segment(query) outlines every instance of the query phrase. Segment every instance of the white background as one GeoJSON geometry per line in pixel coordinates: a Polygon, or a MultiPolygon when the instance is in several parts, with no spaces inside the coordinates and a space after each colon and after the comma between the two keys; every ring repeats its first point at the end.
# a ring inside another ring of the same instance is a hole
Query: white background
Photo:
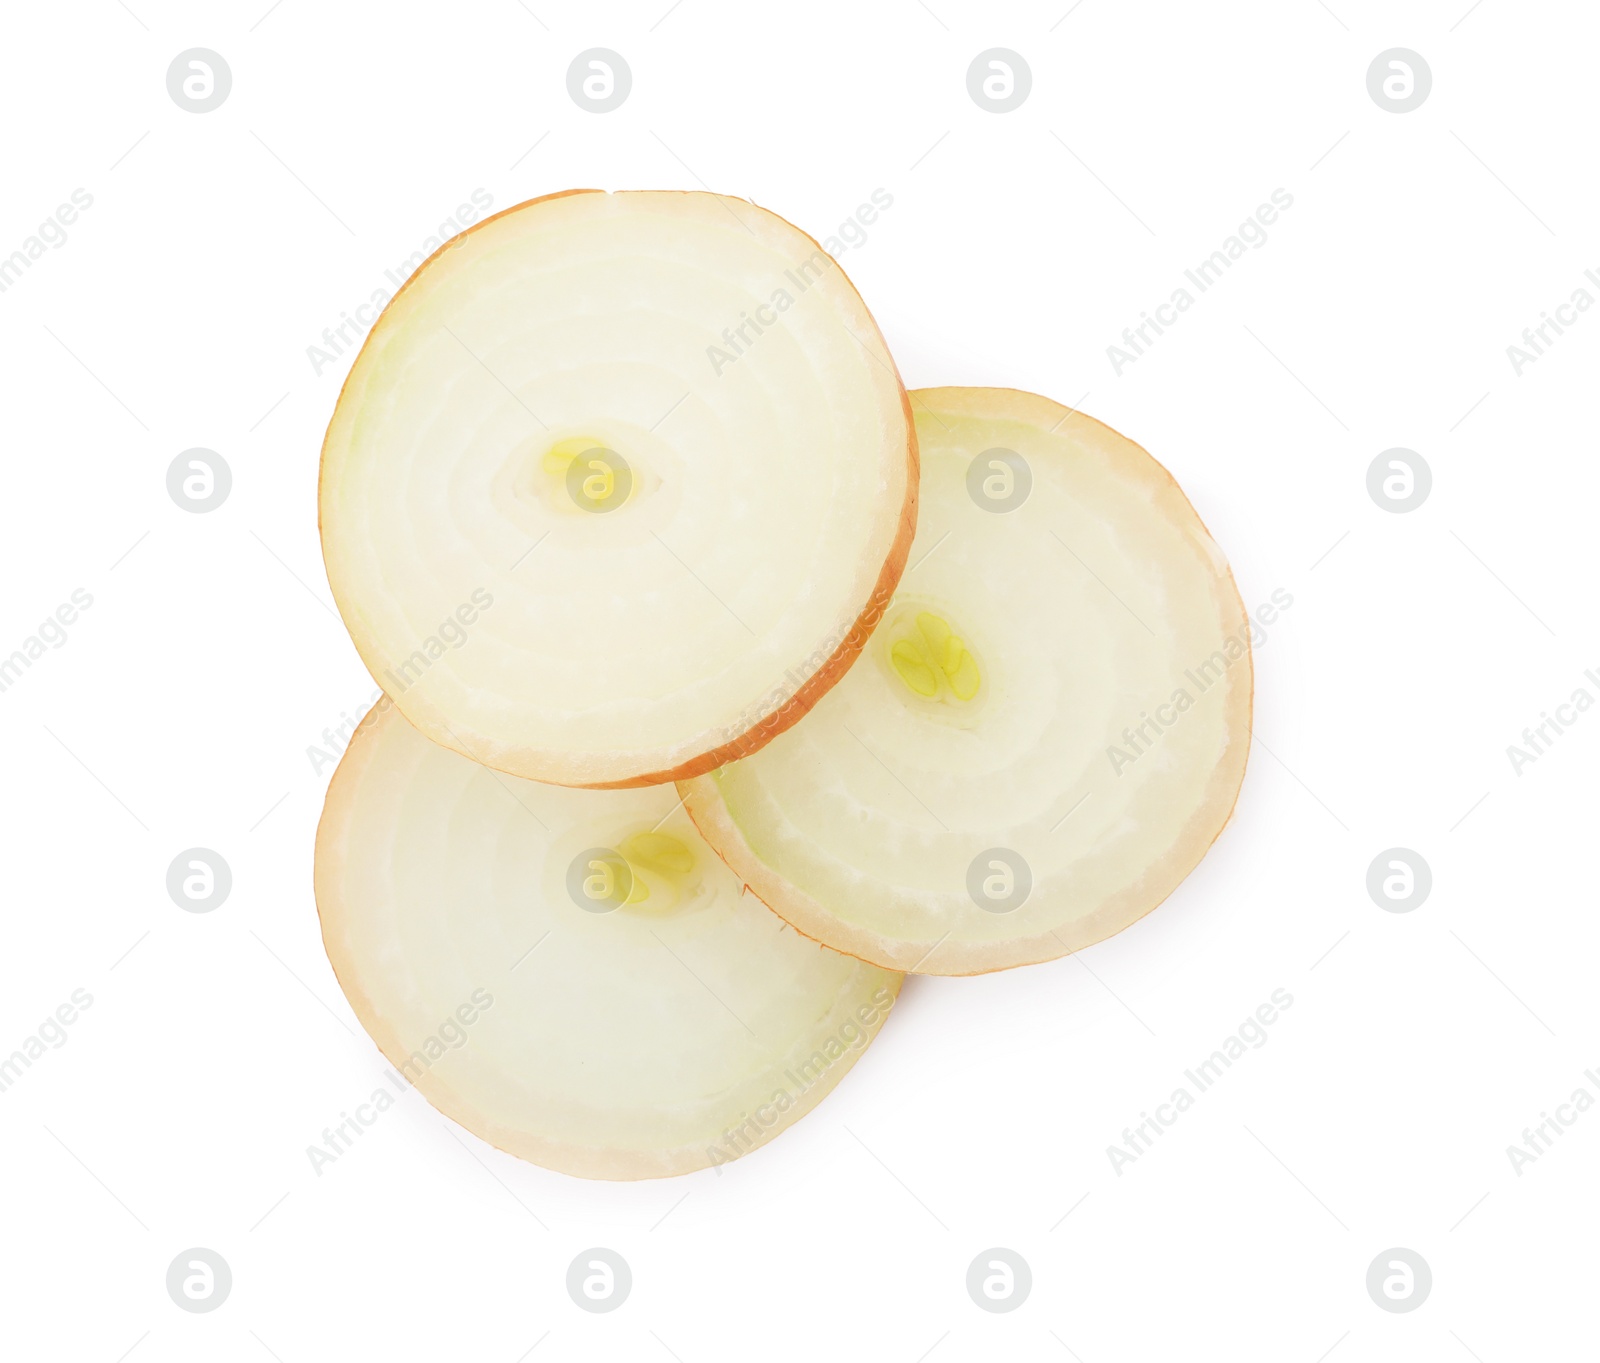
{"type": "Polygon", "coordinates": [[[1505,349],[1600,267],[1593,152],[1600,17],[1583,4],[1268,0],[1232,4],[839,0],[802,6],[482,0],[446,6],[88,0],[11,9],[0,56],[6,154],[0,252],[11,252],[79,186],[95,203],[0,299],[6,483],[0,502],[0,652],[9,653],[79,587],[94,604],[0,699],[5,842],[0,1056],[81,987],[95,1002],[1,1099],[0,1329],[9,1358],[81,1360],[786,1359],[1519,1359],[1580,1356],[1591,1338],[1598,1114],[1587,1113],[1519,1176],[1506,1151],[1598,1065],[1592,711],[1518,776],[1505,749],[1596,668],[1593,387],[1600,315],[1588,313],[1518,377],[1505,349]],[[746,1161],[667,1183],[589,1184],[516,1162],[453,1127],[413,1093],[318,1178],[305,1150],[378,1084],[380,1056],[356,1025],[322,954],[311,890],[312,837],[327,779],[306,751],[371,693],[322,576],[314,498],[318,447],[349,358],[316,375],[305,351],[480,186],[499,208],[564,187],[701,187],[751,198],[825,237],[878,187],[895,202],[842,262],[875,312],[909,384],[1014,385],[1077,404],[1143,443],[1173,470],[1230,557],[1247,605],[1294,596],[1257,656],[1257,741],[1235,820],[1166,906],[1082,957],[975,980],[911,980],[883,1035],[819,1111],[746,1161]],[[1119,378],[1105,351],[1280,186],[1295,202],[1247,257],[1119,378]],[[1105,1152],[1278,987],[1295,999],[1269,1037],[1120,1175],[1105,1152]],[[633,1296],[611,1315],[580,1312],[564,1290],[568,1262],[598,1244],[632,1264],[633,1296]],[[172,857],[198,844],[227,858],[235,886],[216,913],[180,913],[163,884],[172,857]],[[1382,913],[1364,889],[1371,859],[1398,844],[1427,858],[1435,888],[1415,913],[1382,913]],[[221,1253],[235,1286],[213,1314],[179,1312],[163,1286],[168,1262],[191,1245],[221,1253]],[[166,467],[191,445],[220,451],[235,479],[225,506],[194,516],[167,497],[166,467]],[[968,1263],[998,1245],[1032,1265],[1033,1295],[1008,1315],[980,1312],[964,1289],[968,1263]],[[1435,478],[1425,506],[1396,516],[1367,496],[1366,467],[1391,445],[1421,452],[1435,478]],[[1412,1314],[1381,1312],[1365,1291],[1367,1265],[1395,1245],[1432,1265],[1433,1294],[1412,1314]],[[164,86],[172,57],[200,45],[227,58],[234,89],[215,113],[181,111],[164,86]],[[586,113],[566,93],[567,64],[594,45],[626,57],[634,90],[615,113],[586,113]],[[983,112],[966,93],[968,63],[995,45],[1025,56],[1034,89],[1015,113],[983,112]],[[1386,113],[1366,92],[1368,63],[1394,45],[1426,57],[1434,89],[1415,113],[1386,113]]]}

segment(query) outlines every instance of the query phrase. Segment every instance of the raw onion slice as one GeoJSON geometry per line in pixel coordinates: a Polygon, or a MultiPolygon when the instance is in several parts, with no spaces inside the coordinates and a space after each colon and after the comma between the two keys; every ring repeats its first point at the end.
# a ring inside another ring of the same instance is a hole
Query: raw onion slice
{"type": "Polygon", "coordinates": [[[594,1178],[635,1179],[678,1174],[731,1160],[770,1139],[816,1105],[854,1063],[891,1008],[902,978],[821,947],[787,927],[750,895],[700,839],[669,786],[614,792],[572,790],[506,777],[430,742],[382,700],[360,727],[333,778],[316,839],[316,894],[328,956],[354,1010],[399,1077],[412,1082],[437,1109],[503,1150],[557,1171],[594,1178]]]}
{"type": "Polygon", "coordinates": [[[702,193],[577,191],[525,203],[478,224],[434,253],[383,311],[354,364],[325,437],[320,490],[323,549],[332,592],[364,662],[409,720],[435,741],[512,774],[568,785],[611,787],[671,781],[751,752],[798,719],[852,662],[895,588],[913,533],[918,465],[909,405],[879,330],[847,277],[809,236],[750,202],[702,193]]]}
{"type": "Polygon", "coordinates": [[[934,974],[971,974],[1055,958],[1117,933],[1162,901],[1198,863],[1229,817],[1246,767],[1252,696],[1250,625],[1226,562],[1173,478],[1142,449],[1098,422],[1043,398],[1013,390],[944,388],[913,392],[922,459],[921,513],[910,569],[859,665],[795,728],[751,757],[680,785],[699,830],[761,898],[809,937],[883,967],[934,974]]]}

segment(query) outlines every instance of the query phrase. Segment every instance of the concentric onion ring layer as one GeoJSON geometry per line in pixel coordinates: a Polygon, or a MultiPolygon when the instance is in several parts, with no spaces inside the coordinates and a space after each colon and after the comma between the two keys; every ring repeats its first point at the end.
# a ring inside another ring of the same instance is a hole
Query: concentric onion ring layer
{"type": "Polygon", "coordinates": [[[320,496],[324,551],[332,591],[364,662],[408,718],[432,739],[509,773],[568,785],[611,786],[666,781],[750,752],[801,715],[853,659],[902,570],[914,522],[917,465],[910,415],[895,369],[873,320],[843,272],[808,236],[756,205],[708,194],[584,191],[530,202],[479,224],[435,253],[385,309],[354,365],[325,440],[320,496]],[[560,475],[589,446],[623,461],[589,485],[560,475]],[[584,487],[619,490],[614,504],[578,495],[584,487]]]}
{"type": "Polygon", "coordinates": [[[771,1139],[815,1105],[855,1062],[891,1008],[902,978],[822,947],[791,930],[742,887],[697,835],[670,786],[612,792],[565,789],[502,776],[431,742],[382,701],[355,736],[332,781],[317,838],[316,891],[326,950],[351,1005],[392,1066],[444,1113],[503,1150],[550,1168],[581,1176],[622,1179],[666,1176],[730,1160],[771,1139]],[[614,908],[571,887],[604,866],[593,851],[638,847],[634,901],[614,908]]]}
{"type": "Polygon", "coordinates": [[[940,974],[974,973],[1058,957],[1118,932],[1165,898],[1200,860],[1230,815],[1246,767],[1252,690],[1250,626],[1225,560],[1173,478],[1143,450],[1100,423],[1045,399],[1012,390],[940,389],[913,392],[924,469],[920,518],[909,571],[863,659],[803,722],[752,757],[681,785],[700,830],[762,899],[810,937],[884,967],[940,974]]]}

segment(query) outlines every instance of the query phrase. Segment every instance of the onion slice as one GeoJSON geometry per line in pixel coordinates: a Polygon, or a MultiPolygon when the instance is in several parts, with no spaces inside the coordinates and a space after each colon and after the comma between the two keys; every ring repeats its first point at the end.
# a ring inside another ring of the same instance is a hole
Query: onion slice
{"type": "Polygon", "coordinates": [[[909,570],[858,666],[796,727],[753,756],[680,784],[698,828],[754,893],[807,936],[884,968],[959,976],[1056,958],[1116,934],[1161,902],[1199,862],[1231,814],[1247,763],[1252,695],[1251,626],[1224,558],[1173,478],[1141,448],[1100,423],[1041,397],[1012,390],[945,388],[913,392],[922,459],[921,518],[909,570]]]}
{"type": "Polygon", "coordinates": [[[679,1174],[731,1160],[765,1143],[816,1105],[856,1061],[892,1006],[902,978],[822,947],[795,932],[759,903],[701,841],[669,785],[613,793],[565,789],[501,775],[430,742],[382,700],[363,722],[333,777],[317,836],[315,881],[325,949],[357,1018],[394,1068],[440,1111],[498,1148],[548,1168],[590,1178],[639,1179],[679,1174]]]}
{"type": "Polygon", "coordinates": [[[881,334],[848,278],[816,242],[778,216],[745,201],[705,193],[576,191],[527,202],[476,225],[435,252],[385,308],[356,359],[325,436],[319,490],[324,555],[332,591],[362,659],[405,716],[432,740],[514,775],[567,785],[617,787],[672,781],[750,753],[801,717],[852,663],[899,580],[914,529],[918,459],[908,403],[881,334]]]}

